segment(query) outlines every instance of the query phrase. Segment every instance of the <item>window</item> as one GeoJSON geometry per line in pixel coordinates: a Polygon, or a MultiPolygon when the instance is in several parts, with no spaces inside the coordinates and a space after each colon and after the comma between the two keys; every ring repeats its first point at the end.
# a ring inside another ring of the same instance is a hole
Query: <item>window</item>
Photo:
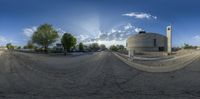
{"type": "Polygon", "coordinates": [[[157,46],[156,41],[156,39],[154,39],[154,47],[156,47],[157,46]]]}

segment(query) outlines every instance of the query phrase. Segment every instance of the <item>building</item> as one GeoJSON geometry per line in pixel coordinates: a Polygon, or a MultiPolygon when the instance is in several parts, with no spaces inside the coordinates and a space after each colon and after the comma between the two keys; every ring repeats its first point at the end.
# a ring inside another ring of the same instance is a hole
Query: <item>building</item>
{"type": "Polygon", "coordinates": [[[60,53],[64,51],[63,45],[59,43],[57,43],[55,49],[57,53],[60,53]]]}
{"type": "Polygon", "coordinates": [[[173,27],[169,26],[167,28],[167,36],[162,35],[157,33],[149,33],[144,31],[140,31],[138,34],[131,36],[127,39],[126,45],[127,49],[129,52],[129,57],[133,56],[135,53],[140,52],[157,52],[161,51],[159,52],[168,51],[170,54],[171,52],[171,35],[172,31],[171,33],[171,28],[173,27]]]}
{"type": "Polygon", "coordinates": [[[7,50],[7,48],[3,46],[0,46],[0,50],[7,50]]]}

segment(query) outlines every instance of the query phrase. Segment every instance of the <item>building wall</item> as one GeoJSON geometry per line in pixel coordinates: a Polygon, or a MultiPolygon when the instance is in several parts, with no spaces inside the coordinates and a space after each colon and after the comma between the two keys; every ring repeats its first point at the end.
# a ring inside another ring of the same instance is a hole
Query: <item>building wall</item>
{"type": "Polygon", "coordinates": [[[159,34],[153,33],[145,33],[141,34],[137,34],[128,38],[127,41],[127,49],[130,50],[128,51],[132,53],[133,51],[137,52],[150,51],[157,51],[162,50],[166,51],[167,49],[167,37],[159,34]]]}
{"type": "Polygon", "coordinates": [[[0,50],[7,50],[7,48],[5,47],[1,47],[0,45],[0,50]]]}

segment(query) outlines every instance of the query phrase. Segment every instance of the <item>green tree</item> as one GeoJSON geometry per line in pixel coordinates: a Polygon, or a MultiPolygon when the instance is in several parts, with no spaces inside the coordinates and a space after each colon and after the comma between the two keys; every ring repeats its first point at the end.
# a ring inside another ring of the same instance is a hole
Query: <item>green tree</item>
{"type": "Polygon", "coordinates": [[[89,49],[93,51],[97,51],[101,48],[100,47],[98,43],[91,43],[93,44],[89,45],[89,49]]]}
{"type": "Polygon", "coordinates": [[[84,51],[84,47],[83,43],[79,43],[79,51],[83,52],[84,51]]]}
{"type": "Polygon", "coordinates": [[[116,45],[116,46],[118,50],[118,51],[122,51],[126,49],[125,48],[123,45],[116,45]]]}
{"type": "Polygon", "coordinates": [[[34,49],[35,47],[33,43],[31,42],[33,41],[28,41],[26,48],[30,49],[34,49]]]}
{"type": "Polygon", "coordinates": [[[110,50],[113,51],[118,51],[119,50],[115,45],[111,45],[113,46],[110,46],[110,50]]]}
{"type": "Polygon", "coordinates": [[[21,48],[21,46],[18,46],[17,49],[20,50],[21,48]]]}
{"type": "MultiPolygon", "coordinates": [[[[76,41],[77,41],[75,37],[69,33],[66,33],[62,36],[61,41],[61,42],[63,46],[65,51],[70,52],[72,47],[74,47],[76,45],[76,41]]],[[[66,53],[65,52],[65,54],[66,54],[66,53]]]]}
{"type": "Polygon", "coordinates": [[[184,43],[184,44],[183,48],[186,49],[197,49],[198,47],[199,46],[195,46],[184,43]]]}
{"type": "Polygon", "coordinates": [[[7,44],[6,45],[7,49],[10,50],[14,50],[14,46],[10,43],[9,43],[7,44]]]}
{"type": "Polygon", "coordinates": [[[101,50],[106,50],[106,46],[103,44],[101,44],[100,47],[101,50]]]}
{"type": "Polygon", "coordinates": [[[43,49],[44,47],[44,51],[47,52],[48,52],[48,47],[55,42],[58,37],[59,37],[58,32],[54,29],[52,25],[48,24],[44,24],[38,27],[36,33],[35,31],[32,37],[33,44],[34,43],[35,43],[41,46],[42,46],[43,49]]]}

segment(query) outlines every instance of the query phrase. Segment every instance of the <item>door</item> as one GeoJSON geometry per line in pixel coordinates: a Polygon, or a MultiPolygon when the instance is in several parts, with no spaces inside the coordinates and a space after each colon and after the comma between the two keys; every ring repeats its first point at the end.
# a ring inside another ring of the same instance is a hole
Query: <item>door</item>
{"type": "Polygon", "coordinates": [[[164,51],[165,48],[163,47],[159,47],[159,51],[164,51]]]}

